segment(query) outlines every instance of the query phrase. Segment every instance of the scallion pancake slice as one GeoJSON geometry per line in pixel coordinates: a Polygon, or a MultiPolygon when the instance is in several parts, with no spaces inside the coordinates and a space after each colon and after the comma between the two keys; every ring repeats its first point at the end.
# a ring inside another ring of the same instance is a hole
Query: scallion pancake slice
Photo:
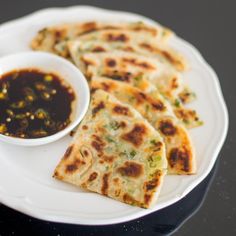
{"type": "Polygon", "coordinates": [[[142,22],[116,22],[112,23],[93,21],[88,22],[67,23],[46,27],[40,30],[35,37],[31,40],[31,47],[33,50],[37,50],[51,52],[69,59],[70,57],[67,47],[67,41],[76,39],[79,36],[87,33],[104,29],[131,30],[129,31],[141,32],[149,35],[155,38],[156,40],[165,41],[173,34],[170,30],[157,24],[155,26],[146,24],[142,22]]]}
{"type": "Polygon", "coordinates": [[[102,90],[97,90],[92,96],[90,107],[85,117],[81,123],[75,135],[74,140],[68,148],[64,156],[56,168],[53,176],[58,179],[75,185],[91,191],[99,193],[122,202],[141,207],[147,208],[156,202],[163,180],[167,167],[167,162],[165,152],[165,145],[161,136],[135,109],[130,106],[120,102],[112,95],[102,90]]]}
{"type": "Polygon", "coordinates": [[[98,53],[86,53],[81,56],[76,49],[72,49],[71,53],[73,60],[78,67],[82,69],[85,74],[89,77],[100,76],[113,77],[118,80],[125,80],[130,83],[134,83],[146,80],[150,83],[154,85],[164,96],[172,102],[179,98],[178,95],[184,88],[183,80],[180,73],[179,73],[170,66],[157,60],[156,59],[134,53],[127,52],[116,50],[117,51],[98,53]]]}
{"type": "Polygon", "coordinates": [[[85,34],[79,37],[68,42],[68,47],[72,49],[69,50],[73,50],[73,48],[82,54],[90,52],[106,52],[116,50],[120,50],[129,52],[133,52],[155,58],[168,64],[180,71],[184,71],[188,68],[187,63],[184,57],[178,52],[172,48],[162,41],[158,40],[150,34],[146,34],[143,32],[137,32],[129,30],[121,30],[105,29],[85,34]]]}
{"type": "Polygon", "coordinates": [[[108,92],[113,95],[118,99],[123,102],[128,104],[135,108],[143,117],[147,119],[160,134],[163,138],[165,143],[166,149],[166,154],[168,162],[168,174],[194,174],[196,170],[195,157],[195,153],[190,136],[189,136],[188,132],[178,119],[176,118],[170,105],[161,95],[157,93],[153,94],[148,94],[144,92],[139,89],[125,83],[116,81],[110,79],[104,78],[94,78],[91,82],[92,91],[96,91],[98,89],[102,89],[108,92]]]}

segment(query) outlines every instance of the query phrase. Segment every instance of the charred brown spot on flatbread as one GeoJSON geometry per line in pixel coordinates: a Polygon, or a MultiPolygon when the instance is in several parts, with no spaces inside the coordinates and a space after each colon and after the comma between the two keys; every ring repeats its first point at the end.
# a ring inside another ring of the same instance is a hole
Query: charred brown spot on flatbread
{"type": "Polygon", "coordinates": [[[184,147],[180,148],[174,148],[170,151],[169,158],[169,164],[173,169],[176,166],[182,166],[182,171],[189,172],[191,167],[190,162],[190,154],[188,150],[184,147]]]}
{"type": "Polygon", "coordinates": [[[72,152],[73,148],[73,145],[72,145],[68,147],[63,157],[64,160],[68,159],[68,158],[72,152]]]}
{"type": "Polygon", "coordinates": [[[94,139],[91,143],[92,147],[98,152],[102,152],[105,145],[106,145],[104,141],[98,136],[94,134],[93,136],[92,134],[92,138],[94,139]]]}
{"type": "Polygon", "coordinates": [[[152,52],[154,51],[154,49],[150,44],[142,42],[142,43],[139,44],[139,46],[148,50],[152,52]]]}
{"type": "Polygon", "coordinates": [[[151,104],[151,105],[155,110],[162,111],[166,108],[165,107],[162,101],[161,101],[157,99],[154,100],[153,98],[142,92],[133,92],[134,97],[135,97],[138,104],[143,104],[141,103],[147,102],[151,104]]]}
{"type": "Polygon", "coordinates": [[[176,60],[168,51],[163,50],[161,51],[163,55],[163,56],[171,62],[175,64],[176,62],[178,65],[179,61],[176,60]]]}
{"type": "Polygon", "coordinates": [[[78,171],[79,166],[82,165],[86,164],[84,161],[76,160],[72,163],[71,164],[67,164],[66,167],[65,172],[70,173],[72,173],[76,171],[77,169],[78,171]]]}
{"type": "Polygon", "coordinates": [[[44,35],[44,36],[48,33],[49,29],[50,28],[44,27],[46,28],[41,28],[43,29],[39,30],[38,34],[40,35],[44,35]]]}
{"type": "Polygon", "coordinates": [[[109,33],[105,35],[107,41],[114,42],[114,41],[127,42],[129,39],[126,35],[122,33],[116,34],[109,33]]]}
{"type": "Polygon", "coordinates": [[[105,48],[104,48],[100,46],[97,46],[93,48],[92,51],[93,52],[105,52],[106,51],[105,48]]]}
{"type": "Polygon", "coordinates": [[[152,195],[148,194],[145,194],[144,197],[144,205],[149,205],[150,201],[151,201],[152,195]]]}
{"type": "Polygon", "coordinates": [[[114,193],[116,197],[119,197],[121,193],[121,189],[116,189],[114,193]]]}
{"type": "Polygon", "coordinates": [[[180,119],[185,123],[187,124],[192,122],[190,121],[198,121],[199,119],[195,110],[188,109],[184,108],[178,108],[174,110],[176,116],[180,119]]]}
{"type": "Polygon", "coordinates": [[[154,178],[151,180],[146,182],[145,185],[145,189],[146,191],[150,191],[156,188],[160,183],[160,181],[161,171],[158,170],[155,174],[154,178]]]}
{"type": "Polygon", "coordinates": [[[165,135],[168,136],[172,136],[176,134],[177,130],[173,123],[169,120],[164,120],[160,122],[159,127],[160,131],[165,135]]]}
{"type": "Polygon", "coordinates": [[[77,170],[78,169],[76,164],[70,164],[66,166],[66,172],[73,172],[77,170]]]}
{"type": "Polygon", "coordinates": [[[154,109],[161,111],[163,111],[165,108],[164,104],[160,101],[154,101],[156,102],[152,102],[151,104],[154,109]]]}
{"type": "Polygon", "coordinates": [[[180,98],[181,102],[185,104],[190,102],[194,100],[196,95],[194,93],[187,91],[182,91],[182,92],[178,94],[179,98],[180,98]]]}
{"type": "Polygon", "coordinates": [[[122,166],[117,169],[117,172],[121,174],[122,176],[126,176],[130,177],[137,178],[143,174],[143,166],[138,163],[134,162],[126,161],[123,166],[122,166]]]}
{"type": "Polygon", "coordinates": [[[53,177],[58,178],[56,179],[61,179],[62,181],[63,177],[64,176],[61,176],[57,170],[56,170],[53,175],[53,177]]]}
{"type": "Polygon", "coordinates": [[[119,123],[119,127],[121,128],[125,128],[127,126],[126,122],[122,121],[119,123]]]}
{"type": "Polygon", "coordinates": [[[155,68],[148,63],[146,62],[140,62],[142,63],[138,63],[137,65],[146,69],[153,69],[155,68]]]}
{"type": "Polygon", "coordinates": [[[96,141],[92,141],[92,143],[91,144],[94,149],[99,152],[103,150],[103,145],[100,143],[96,141]]]}
{"type": "Polygon", "coordinates": [[[119,178],[115,177],[114,179],[113,177],[113,182],[115,185],[119,183],[119,178]]]}
{"type": "Polygon", "coordinates": [[[147,133],[147,129],[145,125],[141,124],[136,124],[131,131],[127,133],[122,135],[121,138],[129,142],[135,146],[135,147],[139,147],[143,142],[144,138],[147,133]]]}
{"type": "Polygon", "coordinates": [[[153,99],[152,97],[148,96],[146,96],[146,101],[151,104],[152,108],[158,111],[162,111],[166,109],[166,108],[162,101],[158,99],[153,99]]]}
{"type": "Polygon", "coordinates": [[[89,188],[88,187],[87,183],[85,182],[83,183],[81,183],[81,187],[85,189],[89,188]]]}
{"type": "Polygon", "coordinates": [[[102,181],[102,185],[101,192],[103,195],[107,195],[108,194],[109,182],[109,175],[111,174],[107,173],[103,175],[102,181]]]}
{"type": "Polygon", "coordinates": [[[90,93],[93,94],[100,88],[94,87],[93,86],[90,90],[90,93]]]}
{"type": "Polygon", "coordinates": [[[101,85],[103,90],[108,91],[110,91],[111,87],[111,84],[104,82],[102,82],[101,85]]]}
{"type": "Polygon", "coordinates": [[[127,58],[123,57],[122,60],[123,62],[128,63],[132,65],[140,67],[148,70],[152,70],[156,69],[154,66],[147,62],[143,61],[141,61],[141,62],[137,60],[134,58],[127,58]]]}
{"type": "Polygon", "coordinates": [[[110,29],[108,30],[113,29],[111,30],[116,29],[120,29],[120,26],[110,25],[106,26],[104,26],[103,29],[110,29]]]}
{"type": "Polygon", "coordinates": [[[101,158],[104,164],[104,162],[110,163],[114,163],[113,162],[115,158],[114,156],[102,155],[101,154],[101,158]]]}
{"type": "Polygon", "coordinates": [[[116,65],[117,64],[115,60],[111,58],[107,58],[106,61],[106,65],[109,67],[115,67],[116,65]]]}
{"type": "MultiPolygon", "coordinates": [[[[145,42],[141,43],[140,42],[139,46],[149,51],[149,52],[161,54],[165,57],[166,57],[166,56],[167,55],[163,54],[163,51],[156,47],[154,47],[151,45],[147,43],[143,43],[145,42]]],[[[165,58],[167,59],[169,58],[165,58]]]]}
{"type": "Polygon", "coordinates": [[[178,86],[178,79],[175,77],[174,77],[171,82],[171,88],[174,89],[178,88],[179,84],[178,86]]]}
{"type": "Polygon", "coordinates": [[[87,125],[83,125],[82,128],[84,130],[88,130],[88,126],[87,125]]]}
{"type": "Polygon", "coordinates": [[[83,154],[85,157],[89,156],[89,152],[87,150],[83,150],[83,154]]]}
{"type": "Polygon", "coordinates": [[[130,114],[129,108],[124,106],[118,105],[117,105],[113,107],[113,112],[116,114],[120,115],[129,116],[130,114]]]}
{"type": "Polygon", "coordinates": [[[75,130],[71,130],[73,131],[70,131],[69,135],[72,137],[74,137],[75,133],[75,130]]]}
{"type": "Polygon", "coordinates": [[[95,172],[91,173],[91,175],[89,177],[88,181],[91,182],[97,178],[98,174],[97,172],[95,172]]]}
{"type": "MultiPolygon", "coordinates": [[[[152,150],[155,152],[156,152],[160,151],[162,147],[162,143],[158,141],[152,140],[151,142],[152,146],[152,150]]],[[[152,160],[152,156],[148,157],[152,160]]]]}
{"type": "Polygon", "coordinates": [[[103,139],[102,141],[101,137],[97,136],[99,135],[94,134],[93,133],[92,138],[101,143],[103,143],[103,139]]]}
{"type": "Polygon", "coordinates": [[[97,23],[95,22],[88,22],[84,23],[81,27],[83,29],[81,34],[80,32],[80,35],[83,34],[87,33],[92,32],[98,29],[97,23]]]}
{"type": "Polygon", "coordinates": [[[149,27],[145,25],[138,25],[134,27],[133,30],[136,31],[146,31],[150,33],[154,36],[157,36],[158,32],[157,29],[150,27],[149,27]]]}
{"type": "Polygon", "coordinates": [[[102,75],[102,76],[110,78],[117,81],[128,82],[130,82],[131,77],[131,73],[127,72],[123,73],[121,72],[117,72],[119,71],[115,70],[111,72],[107,72],[102,75]]]}
{"type": "Polygon", "coordinates": [[[101,101],[98,105],[93,108],[92,113],[94,117],[100,110],[105,108],[105,106],[104,102],[101,101]]]}
{"type": "Polygon", "coordinates": [[[55,43],[57,43],[62,40],[62,39],[66,37],[66,33],[67,33],[65,29],[57,29],[57,31],[56,29],[54,33],[55,39],[55,43]]]}
{"type": "Polygon", "coordinates": [[[123,196],[123,201],[128,204],[133,205],[140,205],[138,201],[133,198],[132,196],[127,193],[126,192],[123,196]]]}
{"type": "Polygon", "coordinates": [[[138,104],[142,104],[147,98],[147,96],[142,92],[135,92],[134,95],[138,104]]]}

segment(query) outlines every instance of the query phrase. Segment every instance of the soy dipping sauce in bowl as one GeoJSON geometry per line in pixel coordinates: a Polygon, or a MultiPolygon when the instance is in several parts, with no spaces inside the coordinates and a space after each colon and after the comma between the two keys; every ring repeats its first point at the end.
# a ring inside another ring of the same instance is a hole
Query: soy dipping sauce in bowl
{"type": "Polygon", "coordinates": [[[52,73],[46,73],[36,69],[31,68],[29,69],[24,69],[11,71],[5,74],[1,75],[0,82],[0,134],[7,136],[28,139],[40,138],[52,135],[66,128],[71,123],[73,116],[73,103],[75,100],[75,95],[74,90],[57,75],[52,73]]]}
{"type": "Polygon", "coordinates": [[[69,136],[66,136],[81,122],[87,111],[90,100],[90,90],[86,79],[81,71],[74,65],[70,62],[60,57],[50,53],[26,51],[0,57],[0,144],[5,143],[26,147],[33,146],[46,145],[55,142],[64,137],[68,140],[69,136]]]}

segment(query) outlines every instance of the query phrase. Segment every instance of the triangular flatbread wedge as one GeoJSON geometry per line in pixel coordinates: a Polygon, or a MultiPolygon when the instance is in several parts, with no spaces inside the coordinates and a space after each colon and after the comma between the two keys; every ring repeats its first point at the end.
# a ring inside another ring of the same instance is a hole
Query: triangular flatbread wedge
{"type": "Polygon", "coordinates": [[[165,28],[160,25],[156,24],[155,26],[146,24],[142,22],[125,22],[109,23],[93,21],[88,22],[66,23],[44,28],[40,30],[31,42],[31,48],[35,50],[39,50],[43,51],[52,52],[58,55],[68,58],[70,57],[68,51],[66,44],[68,40],[72,40],[79,36],[93,31],[97,31],[103,29],[116,29],[118,30],[123,29],[127,29],[131,31],[140,32],[151,35],[153,37],[157,40],[166,41],[173,33],[169,29],[165,28]]]}
{"type": "Polygon", "coordinates": [[[97,90],[92,97],[89,109],[85,117],[79,126],[73,141],[67,150],[64,156],[56,168],[53,176],[58,179],[81,187],[129,204],[145,208],[149,207],[155,203],[160,190],[167,167],[167,162],[165,154],[165,146],[161,136],[135,109],[128,105],[121,103],[112,95],[102,90],[97,90]]]}
{"type": "Polygon", "coordinates": [[[162,96],[157,93],[153,94],[148,94],[143,92],[139,89],[125,83],[116,81],[110,79],[104,78],[94,78],[91,82],[92,91],[96,91],[98,89],[102,89],[114,95],[117,99],[130,105],[133,107],[157,129],[163,138],[165,143],[166,149],[166,154],[168,162],[168,174],[194,174],[196,170],[195,158],[195,154],[193,146],[189,135],[187,131],[175,116],[170,105],[162,96]]]}
{"type": "Polygon", "coordinates": [[[85,53],[92,52],[106,52],[116,50],[121,50],[129,52],[133,52],[145,55],[150,57],[154,57],[157,59],[169,64],[179,71],[183,71],[187,69],[187,63],[184,57],[174,49],[170,48],[167,44],[160,41],[156,40],[156,38],[149,34],[145,34],[142,32],[137,32],[129,30],[120,30],[106,29],[93,32],[80,36],[76,40],[69,41],[68,46],[70,50],[74,50],[78,51],[81,55],[85,53]]]}

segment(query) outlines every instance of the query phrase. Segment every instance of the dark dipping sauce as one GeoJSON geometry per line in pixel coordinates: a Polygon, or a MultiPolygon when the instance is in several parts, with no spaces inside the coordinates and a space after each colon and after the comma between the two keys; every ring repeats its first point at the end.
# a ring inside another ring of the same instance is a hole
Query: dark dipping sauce
{"type": "Polygon", "coordinates": [[[8,136],[23,138],[40,138],[54,134],[63,129],[71,122],[72,103],[75,99],[74,90],[55,74],[51,73],[45,73],[35,69],[25,69],[23,70],[18,70],[7,73],[0,77],[0,134],[8,136]]]}

